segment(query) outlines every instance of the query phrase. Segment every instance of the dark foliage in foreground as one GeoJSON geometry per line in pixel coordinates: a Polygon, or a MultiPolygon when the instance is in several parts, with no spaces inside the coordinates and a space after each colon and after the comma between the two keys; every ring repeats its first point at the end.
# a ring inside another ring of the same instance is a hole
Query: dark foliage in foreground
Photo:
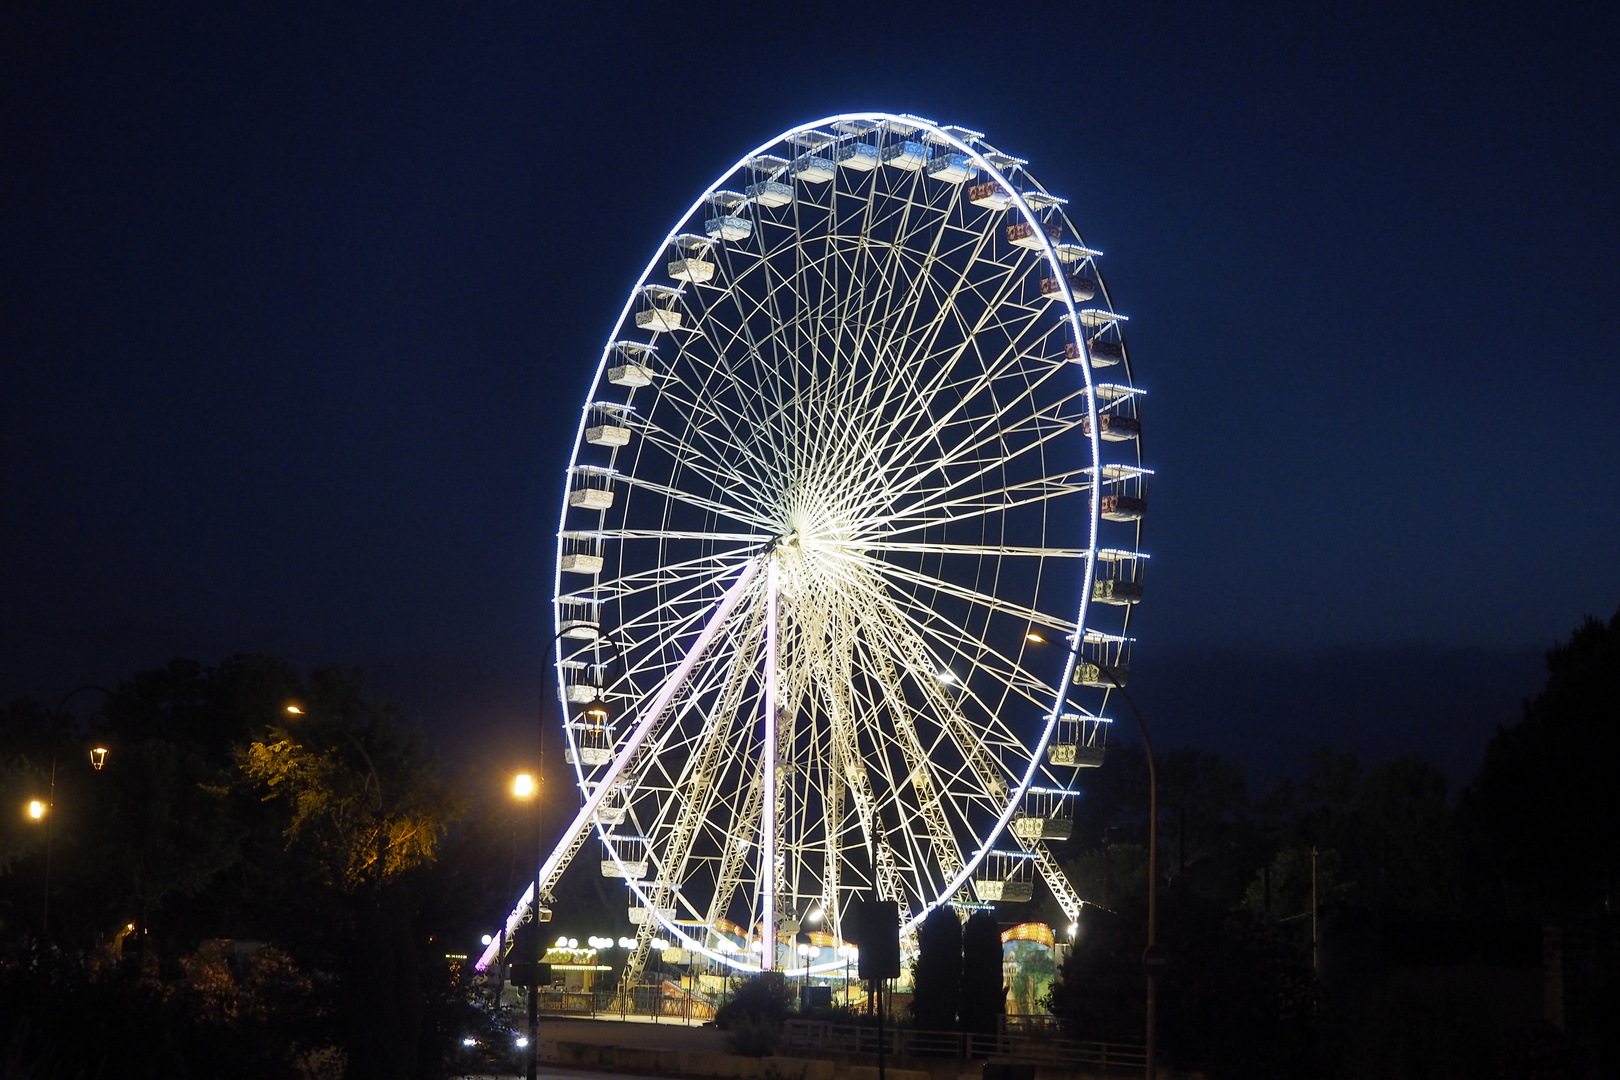
{"type": "MultiPolygon", "coordinates": [[[[1547,656],[1548,681],[1518,724],[1497,730],[1478,774],[1453,804],[1443,775],[1429,763],[1405,756],[1366,769],[1354,756],[1319,750],[1300,783],[1282,783],[1251,802],[1241,772],[1200,750],[1173,750],[1160,758],[1159,938],[1172,960],[1158,987],[1160,1051],[1171,1064],[1215,1078],[1555,1077],[1620,1076],[1620,922],[1615,912],[1620,873],[1620,787],[1612,779],[1620,754],[1620,615],[1606,623],[1590,618],[1547,656]],[[1549,971],[1564,991],[1554,999],[1544,993],[1549,971]]],[[[1082,1038],[1138,1042],[1144,1037],[1146,849],[1146,761],[1134,746],[1112,756],[1076,807],[1075,838],[1061,852],[1088,906],[1051,1003],[1082,1038]]]]}
{"type": "Polygon", "coordinates": [[[913,995],[910,1008],[912,1024],[921,1030],[946,1031],[955,1030],[960,999],[962,974],[962,924],[955,910],[947,905],[940,905],[931,911],[918,930],[918,954],[913,967],[913,995]]]}
{"type": "Polygon", "coordinates": [[[24,798],[55,758],[58,778],[52,836],[49,924],[44,923],[43,831],[7,821],[1,830],[0,929],[0,1041],[47,1075],[438,1077],[452,1036],[450,971],[429,927],[453,900],[437,855],[461,807],[421,737],[391,706],[366,697],[360,672],[328,667],[304,677],[276,657],[237,656],[209,669],[185,660],[130,678],[86,722],[16,702],[0,716],[0,797],[24,798]],[[83,751],[96,743],[110,748],[106,768],[92,771],[83,751]]]}
{"type": "Polygon", "coordinates": [[[727,1033],[725,1044],[727,1052],[751,1056],[760,1056],[771,1053],[779,1043],[782,1024],[794,1010],[794,989],[779,972],[772,971],[753,976],[740,982],[728,1002],[715,1012],[715,1025],[727,1033]]]}

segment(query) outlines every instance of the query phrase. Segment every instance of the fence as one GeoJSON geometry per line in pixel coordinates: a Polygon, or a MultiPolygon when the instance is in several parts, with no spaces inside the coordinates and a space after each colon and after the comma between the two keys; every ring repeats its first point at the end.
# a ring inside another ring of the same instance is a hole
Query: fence
{"type": "MultiPolygon", "coordinates": [[[[1006,1017],[998,1032],[991,1034],[929,1031],[901,1028],[884,1030],[885,1054],[897,1056],[952,1057],[999,1060],[1070,1067],[1087,1066],[1102,1070],[1110,1068],[1144,1068],[1146,1061],[1145,1047],[1139,1044],[1109,1043],[1075,1039],[1061,1033],[1061,1026],[1047,1018],[1006,1017]]],[[[817,1021],[788,1020],[783,1028],[783,1044],[785,1049],[858,1054],[877,1054],[880,1031],[874,1026],[837,1024],[817,1021]]]]}

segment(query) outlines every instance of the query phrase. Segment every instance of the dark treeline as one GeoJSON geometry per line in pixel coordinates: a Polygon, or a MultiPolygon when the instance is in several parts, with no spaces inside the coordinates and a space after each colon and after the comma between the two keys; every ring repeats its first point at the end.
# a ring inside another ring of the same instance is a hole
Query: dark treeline
{"type": "Polygon", "coordinates": [[[87,690],[63,713],[23,700],[0,712],[0,983],[0,1072],[29,1077],[437,1077],[464,1022],[442,940],[475,940],[477,915],[500,909],[507,899],[517,812],[497,800],[473,813],[419,734],[392,706],[366,696],[361,672],[330,667],[302,676],[284,660],[237,655],[210,669],[185,660],[135,676],[105,694],[87,690]],[[47,916],[45,824],[22,809],[32,800],[51,802],[47,916]],[[106,747],[105,767],[93,769],[89,751],[106,747]]]}
{"type": "MultiPolygon", "coordinates": [[[[1217,1077],[1513,1077],[1620,1075],[1614,1031],[1620,1031],[1615,902],[1620,846],[1620,619],[1590,619],[1547,655],[1547,684],[1514,725],[1497,729],[1477,774],[1455,794],[1440,769],[1415,757],[1399,757],[1370,766],[1350,755],[1318,750],[1304,776],[1252,794],[1240,770],[1205,751],[1181,748],[1160,754],[1159,771],[1159,937],[1172,961],[1159,986],[1159,1045],[1170,1063],[1217,1077]]],[[[1146,762],[1138,746],[1123,746],[1092,776],[1075,808],[1074,833],[1060,854],[1088,907],[1051,1003],[1086,1038],[1139,1041],[1143,1038],[1147,806],[1146,762]]]]}
{"type": "MultiPolygon", "coordinates": [[[[0,898],[0,1060],[8,1077],[440,1077],[471,1024],[447,956],[508,903],[532,863],[532,823],[489,784],[456,785],[399,710],[367,696],[360,673],[332,667],[305,674],[270,656],[235,656],[210,669],[184,660],[77,698],[65,713],[24,700],[0,712],[0,898]],[[21,809],[32,799],[49,800],[54,766],[47,918],[44,824],[21,809]],[[105,768],[93,769],[89,752],[106,747],[105,768]]],[[[1253,794],[1240,771],[1203,750],[1171,750],[1160,759],[1160,937],[1172,959],[1159,985],[1160,1046],[1169,1063],[1213,1077],[1578,1077],[1617,1074],[1614,892],[1620,867],[1620,789],[1609,776],[1620,757],[1620,613],[1607,624],[1590,620],[1548,655],[1548,681],[1517,724],[1496,732],[1477,775],[1454,794],[1437,768],[1408,756],[1370,765],[1323,750],[1300,779],[1253,794]]],[[[1140,750],[1122,745],[1088,778],[1062,858],[1088,907],[1050,1003],[1084,1038],[1138,1042],[1143,1036],[1147,769],[1140,750]]],[[[973,972],[948,965],[933,987],[961,986],[961,999],[916,1005],[966,1015],[973,972]]]]}

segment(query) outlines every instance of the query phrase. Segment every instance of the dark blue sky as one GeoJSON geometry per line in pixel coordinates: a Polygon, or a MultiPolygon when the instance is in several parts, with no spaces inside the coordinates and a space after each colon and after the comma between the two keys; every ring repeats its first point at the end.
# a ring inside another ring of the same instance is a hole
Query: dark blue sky
{"type": "Polygon", "coordinates": [[[1619,72],[1616,9],[1392,5],[598,5],[564,17],[535,4],[448,11],[409,5],[8,6],[0,14],[0,696],[53,694],[184,654],[208,660],[246,649],[357,663],[438,730],[491,746],[510,738],[540,702],[556,507],[580,400],[627,290],[678,213],[739,154],[793,124],[847,108],[905,110],[979,129],[1064,195],[1129,323],[1154,481],[1148,545],[1154,556],[1137,665],[1167,742],[1200,741],[1262,769],[1292,767],[1301,746],[1331,741],[1375,755],[1420,750],[1464,770],[1484,737],[1536,685],[1535,654],[1589,613],[1620,604],[1619,72]],[[1352,714],[1329,720],[1309,693],[1352,714]]]}

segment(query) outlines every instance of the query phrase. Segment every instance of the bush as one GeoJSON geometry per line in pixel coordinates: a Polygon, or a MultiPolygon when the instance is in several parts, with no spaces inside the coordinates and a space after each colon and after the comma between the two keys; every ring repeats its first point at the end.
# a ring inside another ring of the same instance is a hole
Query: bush
{"type": "Polygon", "coordinates": [[[727,1052],[761,1057],[775,1049],[782,1023],[792,1012],[794,1004],[793,989],[779,972],[767,972],[750,978],[741,984],[731,1001],[716,1011],[715,1025],[728,1033],[725,1043],[727,1052]]]}

